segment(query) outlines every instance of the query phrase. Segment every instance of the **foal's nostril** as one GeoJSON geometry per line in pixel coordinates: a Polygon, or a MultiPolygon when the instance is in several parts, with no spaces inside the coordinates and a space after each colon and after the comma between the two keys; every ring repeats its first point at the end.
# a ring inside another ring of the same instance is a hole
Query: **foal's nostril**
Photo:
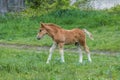
{"type": "Polygon", "coordinates": [[[37,37],[38,40],[41,40],[39,39],[41,38],[37,37]]]}

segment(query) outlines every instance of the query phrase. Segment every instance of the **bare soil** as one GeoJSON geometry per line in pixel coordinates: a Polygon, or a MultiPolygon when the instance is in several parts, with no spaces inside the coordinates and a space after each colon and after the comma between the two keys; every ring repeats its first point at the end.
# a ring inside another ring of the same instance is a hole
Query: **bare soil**
{"type": "MultiPolygon", "coordinates": [[[[46,51],[47,49],[48,51],[50,47],[48,46],[36,46],[32,45],[18,44],[12,44],[4,43],[0,43],[0,48],[4,47],[9,48],[13,48],[21,50],[38,50],[36,51],[45,50],[46,51]]],[[[92,51],[91,52],[91,53],[102,54],[116,54],[120,53],[120,52],[117,52],[113,51],[115,52],[111,51],[104,51],[98,50],[94,50],[92,51]]],[[[77,49],[75,48],[66,48],[63,50],[71,52],[76,52],[77,54],[77,49]]]]}

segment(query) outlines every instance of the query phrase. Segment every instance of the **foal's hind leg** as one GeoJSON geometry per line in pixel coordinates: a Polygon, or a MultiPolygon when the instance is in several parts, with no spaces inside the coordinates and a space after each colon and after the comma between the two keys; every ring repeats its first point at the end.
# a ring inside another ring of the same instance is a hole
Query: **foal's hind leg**
{"type": "Polygon", "coordinates": [[[83,59],[82,52],[79,42],[78,44],[78,42],[74,44],[77,46],[79,54],[79,62],[82,63],[82,57],[83,59]]]}
{"type": "Polygon", "coordinates": [[[89,49],[87,45],[84,45],[84,48],[87,54],[89,62],[92,62],[90,55],[90,53],[89,49]]]}
{"type": "Polygon", "coordinates": [[[55,41],[49,51],[49,55],[46,63],[50,63],[49,62],[51,59],[53,52],[57,45],[55,41]]]}

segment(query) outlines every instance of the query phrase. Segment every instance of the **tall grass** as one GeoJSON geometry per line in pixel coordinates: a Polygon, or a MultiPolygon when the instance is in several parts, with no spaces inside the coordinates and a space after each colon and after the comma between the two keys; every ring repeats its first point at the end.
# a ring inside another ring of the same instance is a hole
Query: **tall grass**
{"type": "Polygon", "coordinates": [[[38,31],[39,25],[40,27],[40,22],[49,23],[54,23],[59,25],[63,28],[67,29],[78,28],[85,28],[92,32],[95,39],[95,41],[89,41],[88,39],[88,44],[91,48],[95,50],[95,49],[106,50],[119,51],[120,44],[118,44],[120,39],[119,35],[120,33],[120,26],[119,28],[120,22],[120,18],[119,14],[113,13],[106,11],[97,11],[91,10],[86,11],[82,10],[58,10],[50,13],[39,16],[35,15],[30,17],[24,16],[22,14],[22,16],[18,14],[12,15],[9,14],[4,17],[0,16],[0,42],[10,43],[25,44],[38,45],[45,46],[49,46],[52,44],[52,40],[48,36],[43,39],[42,41],[38,41],[36,40],[36,36],[38,31]]]}

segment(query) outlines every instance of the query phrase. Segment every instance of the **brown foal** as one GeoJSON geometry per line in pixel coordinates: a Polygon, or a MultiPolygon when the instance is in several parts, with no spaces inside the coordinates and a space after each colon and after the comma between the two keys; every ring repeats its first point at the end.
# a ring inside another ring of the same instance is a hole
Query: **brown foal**
{"type": "Polygon", "coordinates": [[[88,56],[88,60],[91,62],[92,61],[90,56],[90,52],[88,47],[86,43],[86,37],[85,33],[88,34],[89,37],[92,41],[93,39],[92,34],[85,29],[82,30],[77,28],[76,29],[68,30],[63,29],[57,25],[50,23],[41,23],[41,28],[40,26],[39,33],[37,35],[37,39],[40,40],[45,34],[49,35],[52,39],[53,40],[53,44],[49,51],[50,52],[46,63],[49,63],[50,59],[51,61],[52,54],[54,50],[56,47],[57,45],[59,48],[59,49],[61,56],[61,61],[64,62],[65,62],[64,57],[64,52],[63,48],[65,44],[75,44],[77,46],[79,53],[79,62],[82,63],[82,56],[83,58],[82,53],[81,46],[83,47],[86,52],[88,56]]]}

